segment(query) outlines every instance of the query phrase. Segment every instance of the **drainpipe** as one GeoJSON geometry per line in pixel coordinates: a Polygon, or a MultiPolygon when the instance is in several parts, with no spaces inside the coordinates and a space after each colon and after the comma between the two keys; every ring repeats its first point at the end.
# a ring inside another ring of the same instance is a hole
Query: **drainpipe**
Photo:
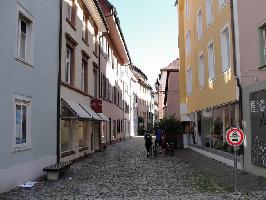
{"type": "MultiPolygon", "coordinates": [[[[100,93],[102,85],[101,84],[101,51],[100,53],[101,49],[101,42],[100,42],[102,37],[107,36],[105,35],[109,33],[107,32],[103,32],[101,36],[99,37],[98,50],[98,61],[99,77],[99,98],[101,98],[101,93],[100,93]]],[[[100,149],[102,148],[101,145],[101,133],[102,127],[101,127],[103,122],[101,120],[100,125],[99,142],[100,149]]]]}
{"type": "MultiPolygon", "coordinates": [[[[236,78],[238,89],[239,87],[239,126],[242,130],[243,128],[242,122],[243,118],[243,111],[242,107],[243,107],[242,93],[242,89],[240,81],[237,73],[236,58],[236,54],[235,37],[235,33],[234,12],[234,8],[233,1],[234,0],[230,1],[231,15],[231,24],[232,34],[233,58],[234,74],[236,78]]],[[[243,152],[243,164],[242,169],[244,169],[244,149],[243,152]]]]}
{"type": "Polygon", "coordinates": [[[235,33],[234,12],[233,1],[230,1],[231,13],[231,20],[232,38],[233,56],[233,63],[234,71],[234,75],[236,79],[238,88],[239,88],[239,125],[241,129],[243,128],[242,125],[243,116],[242,103],[242,89],[240,81],[237,73],[236,60],[236,55],[235,38],[235,33]]]}
{"type": "Polygon", "coordinates": [[[64,0],[60,0],[59,5],[60,5],[60,9],[59,14],[60,14],[59,21],[59,52],[58,50],[59,56],[59,60],[58,65],[59,63],[58,71],[57,88],[57,162],[60,162],[60,145],[61,147],[60,138],[60,119],[61,97],[60,85],[61,83],[61,57],[62,39],[62,1],[64,0]]]}

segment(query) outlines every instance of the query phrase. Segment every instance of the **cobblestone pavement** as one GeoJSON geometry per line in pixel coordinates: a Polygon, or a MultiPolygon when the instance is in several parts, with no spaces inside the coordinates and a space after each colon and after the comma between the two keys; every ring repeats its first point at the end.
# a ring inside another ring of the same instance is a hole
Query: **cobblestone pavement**
{"type": "MultiPolygon", "coordinates": [[[[156,158],[146,158],[145,149],[143,143],[143,138],[132,138],[109,147],[105,152],[94,153],[87,158],[73,164],[65,176],[54,182],[46,181],[39,181],[33,188],[29,189],[17,188],[7,193],[0,195],[1,200],[29,199],[32,200],[53,199],[57,200],[61,199],[70,200],[74,199],[117,200],[123,199],[128,200],[135,200],[178,199],[193,200],[202,199],[206,200],[231,199],[266,199],[266,192],[254,192],[242,193],[240,197],[233,196],[231,192],[220,182],[215,181],[212,176],[202,169],[198,170],[197,166],[191,167],[188,159],[179,155],[183,150],[176,152],[176,156],[172,157],[161,154],[156,158]]],[[[197,155],[190,160],[198,160],[205,159],[202,155],[197,155]]],[[[217,161],[210,161],[206,164],[210,166],[217,161]]],[[[189,155],[189,151],[186,151],[187,155],[189,155]]]]}

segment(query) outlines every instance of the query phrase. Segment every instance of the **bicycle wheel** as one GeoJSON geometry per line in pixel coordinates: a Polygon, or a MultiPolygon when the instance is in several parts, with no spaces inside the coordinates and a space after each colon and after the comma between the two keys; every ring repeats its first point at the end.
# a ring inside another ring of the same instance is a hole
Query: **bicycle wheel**
{"type": "Polygon", "coordinates": [[[153,154],[156,158],[158,154],[157,149],[154,145],[153,150],[153,154]]]}

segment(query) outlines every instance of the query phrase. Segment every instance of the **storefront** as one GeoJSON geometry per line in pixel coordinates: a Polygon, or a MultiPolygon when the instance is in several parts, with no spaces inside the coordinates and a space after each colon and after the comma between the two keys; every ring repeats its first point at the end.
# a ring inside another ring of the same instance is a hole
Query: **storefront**
{"type": "Polygon", "coordinates": [[[231,153],[234,150],[229,146],[227,145],[226,138],[226,131],[231,127],[239,127],[239,105],[236,103],[232,104],[228,104],[223,106],[212,108],[202,110],[198,112],[193,113],[191,118],[192,122],[191,126],[194,133],[193,138],[193,143],[200,146],[218,150],[231,153]]]}
{"type": "Polygon", "coordinates": [[[100,123],[103,119],[92,110],[89,106],[81,104],[68,100],[62,99],[61,102],[61,132],[60,130],[61,135],[60,139],[61,147],[60,145],[61,153],[61,160],[63,161],[70,160],[74,160],[78,158],[86,155],[97,150],[100,150],[100,123]]]}

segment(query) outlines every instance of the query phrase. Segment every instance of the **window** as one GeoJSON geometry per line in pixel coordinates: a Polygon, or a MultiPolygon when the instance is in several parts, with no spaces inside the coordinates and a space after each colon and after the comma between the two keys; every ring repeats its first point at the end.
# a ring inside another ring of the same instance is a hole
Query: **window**
{"type": "Polygon", "coordinates": [[[93,90],[93,94],[95,98],[97,98],[97,94],[98,84],[98,74],[96,69],[94,69],[93,72],[93,83],[94,85],[93,90]]]}
{"type": "Polygon", "coordinates": [[[82,38],[84,42],[85,40],[85,43],[88,43],[88,33],[87,22],[87,18],[84,12],[83,14],[82,29],[82,38]]]}
{"type": "Polygon", "coordinates": [[[67,32],[66,35],[66,55],[65,69],[64,80],[66,83],[74,86],[75,76],[75,61],[74,63],[75,48],[77,44],[77,43],[67,32]]]}
{"type": "Polygon", "coordinates": [[[86,134],[85,130],[86,132],[86,127],[85,122],[79,121],[78,133],[79,135],[79,148],[85,147],[87,146],[86,143],[86,134]]]}
{"type": "Polygon", "coordinates": [[[190,12],[189,8],[189,4],[188,0],[186,0],[185,9],[185,16],[188,17],[189,15],[189,10],[190,12]]]}
{"type": "Polygon", "coordinates": [[[226,2],[226,0],[219,0],[219,7],[220,9],[223,8],[226,2]]]}
{"type": "Polygon", "coordinates": [[[191,31],[188,31],[186,35],[186,51],[188,55],[191,51],[191,31]]]}
{"type": "Polygon", "coordinates": [[[209,76],[209,80],[211,80],[215,79],[215,64],[214,51],[214,47],[213,43],[210,43],[208,46],[208,64],[209,76]]]}
{"type": "Polygon", "coordinates": [[[88,65],[86,60],[84,59],[82,59],[82,63],[81,76],[81,90],[87,93],[88,91],[88,65]]]}
{"type": "Polygon", "coordinates": [[[259,30],[261,41],[259,44],[260,44],[260,48],[261,62],[261,66],[264,66],[266,63],[266,27],[264,26],[259,29],[259,30]]]}
{"type": "Polygon", "coordinates": [[[69,21],[71,21],[71,20],[72,16],[71,18],[72,14],[72,8],[73,2],[74,1],[70,0],[67,2],[67,16],[66,16],[69,21]]]}
{"type": "Polygon", "coordinates": [[[16,96],[15,99],[15,148],[21,148],[30,146],[30,135],[29,130],[30,132],[30,126],[29,122],[30,118],[29,119],[30,105],[30,99],[26,98],[22,96],[16,96]]]}
{"type": "Polygon", "coordinates": [[[191,95],[192,91],[192,70],[190,66],[187,70],[187,94],[190,95],[191,95]]]}
{"type": "Polygon", "coordinates": [[[95,29],[94,34],[93,40],[94,42],[94,51],[96,58],[98,55],[98,33],[95,29]]]}
{"type": "Polygon", "coordinates": [[[206,15],[207,25],[208,27],[211,23],[213,19],[212,12],[212,0],[206,0],[206,15]]]}
{"type": "Polygon", "coordinates": [[[76,9],[75,0],[67,0],[67,5],[66,9],[67,9],[66,13],[67,11],[66,15],[67,21],[70,22],[71,25],[74,26],[75,26],[76,18],[76,9]]]}
{"type": "Polygon", "coordinates": [[[221,33],[221,44],[222,60],[222,71],[224,72],[228,70],[230,66],[230,41],[229,30],[227,26],[221,33]]]}
{"type": "Polygon", "coordinates": [[[30,64],[33,64],[33,17],[25,10],[19,5],[18,6],[18,20],[17,31],[18,29],[17,36],[17,58],[26,62],[30,64]]]}
{"type": "Polygon", "coordinates": [[[197,34],[198,40],[201,40],[202,38],[202,15],[201,8],[198,12],[197,17],[197,34]]]}
{"type": "Polygon", "coordinates": [[[200,55],[200,57],[198,59],[199,75],[199,82],[200,88],[204,87],[204,83],[205,85],[204,80],[205,79],[204,72],[205,74],[204,65],[204,59],[203,55],[200,55]]]}
{"type": "Polygon", "coordinates": [[[61,151],[62,153],[67,152],[72,150],[72,131],[71,127],[72,125],[71,120],[62,120],[61,123],[61,151]]]}
{"type": "Polygon", "coordinates": [[[65,82],[69,84],[71,84],[71,79],[72,75],[71,77],[72,73],[71,75],[72,71],[72,53],[73,53],[71,48],[67,47],[66,52],[66,59],[65,74],[65,82]]]}

